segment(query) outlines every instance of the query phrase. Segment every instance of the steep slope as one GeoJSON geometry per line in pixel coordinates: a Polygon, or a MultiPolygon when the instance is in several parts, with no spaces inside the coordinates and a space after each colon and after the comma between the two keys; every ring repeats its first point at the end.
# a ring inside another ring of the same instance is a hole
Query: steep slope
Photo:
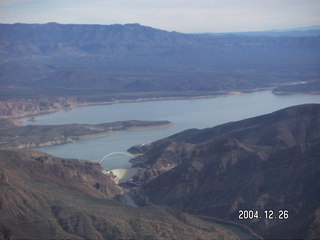
{"type": "Polygon", "coordinates": [[[311,104],[291,107],[269,114],[236,122],[229,123],[203,130],[188,130],[158,141],[142,148],[144,154],[133,160],[134,165],[146,168],[140,191],[147,195],[149,200],[156,203],[177,207],[191,213],[216,217],[246,224],[259,234],[268,239],[299,239],[312,235],[319,226],[318,213],[320,206],[320,104],[311,104]],[[262,219],[239,220],[239,210],[258,210],[262,219]],[[266,219],[264,211],[273,209],[274,217],[279,218],[279,210],[289,210],[289,218],[284,220],[276,219],[266,219]]]}
{"type": "Polygon", "coordinates": [[[56,158],[38,151],[0,149],[0,239],[7,239],[238,239],[233,234],[179,211],[164,207],[150,206],[138,209],[126,206],[112,199],[120,199],[122,191],[113,181],[113,176],[102,173],[102,168],[99,164],[86,161],[71,160],[56,158]]]}

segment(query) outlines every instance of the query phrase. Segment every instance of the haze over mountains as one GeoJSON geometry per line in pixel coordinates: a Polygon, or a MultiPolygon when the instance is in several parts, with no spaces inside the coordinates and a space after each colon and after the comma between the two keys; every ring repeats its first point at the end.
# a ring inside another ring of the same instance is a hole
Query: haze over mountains
{"type": "Polygon", "coordinates": [[[74,95],[81,96],[98,95],[107,96],[118,93],[134,93],[139,95],[143,93],[168,92],[174,95],[178,92],[190,93],[194,91],[200,94],[217,91],[251,90],[257,88],[273,86],[288,82],[317,80],[320,75],[319,65],[320,35],[313,36],[307,35],[291,36],[287,35],[275,36],[262,35],[256,36],[240,35],[227,35],[212,36],[169,32],[135,24],[119,25],[65,25],[54,23],[47,24],[0,24],[0,31],[1,72],[0,79],[2,86],[1,93],[2,99],[25,96],[30,97],[41,96],[67,96],[74,95]]]}

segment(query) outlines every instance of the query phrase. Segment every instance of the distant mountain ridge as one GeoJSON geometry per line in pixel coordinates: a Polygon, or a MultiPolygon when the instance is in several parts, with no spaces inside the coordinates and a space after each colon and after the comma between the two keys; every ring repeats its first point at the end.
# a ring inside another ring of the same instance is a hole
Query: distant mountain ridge
{"type": "Polygon", "coordinates": [[[202,33],[200,34],[215,35],[239,35],[260,36],[271,36],[275,37],[284,36],[319,36],[320,34],[320,26],[311,26],[309,27],[303,27],[284,29],[265,30],[263,31],[252,31],[232,32],[211,33],[202,33]]]}
{"type": "Polygon", "coordinates": [[[246,225],[266,239],[319,239],[320,194],[320,104],[306,104],[287,108],[273,113],[201,130],[190,129],[147,145],[142,148],[142,155],[132,160],[134,167],[142,167],[146,168],[142,182],[141,190],[153,203],[164,204],[182,209],[190,213],[216,217],[238,222],[246,225]],[[284,209],[289,211],[289,220],[268,220],[264,218],[264,211],[272,209],[275,213],[284,209]],[[239,220],[239,210],[259,210],[261,219],[239,220]]]}
{"type": "Polygon", "coordinates": [[[244,91],[259,88],[277,86],[286,82],[299,81],[311,81],[320,76],[318,65],[318,58],[320,51],[320,36],[281,36],[277,37],[259,36],[228,35],[216,36],[203,36],[164,31],[136,24],[116,25],[80,25],[49,23],[47,24],[0,24],[0,64],[1,72],[0,79],[2,86],[0,93],[2,99],[27,97],[48,96],[71,96],[78,95],[80,91],[83,96],[125,93],[134,93],[142,96],[147,93],[189,92],[194,91],[200,95],[205,91],[217,92],[222,91],[244,91]]]}

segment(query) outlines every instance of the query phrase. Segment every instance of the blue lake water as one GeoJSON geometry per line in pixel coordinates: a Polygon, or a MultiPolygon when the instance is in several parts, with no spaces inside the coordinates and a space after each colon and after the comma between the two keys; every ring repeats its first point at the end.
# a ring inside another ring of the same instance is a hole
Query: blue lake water
{"type": "MultiPolygon", "coordinates": [[[[99,160],[109,153],[119,151],[124,151],[135,144],[148,143],[166,137],[183,130],[191,128],[206,128],[231,121],[235,121],[268,113],[290,106],[307,103],[320,103],[320,96],[314,95],[274,95],[269,91],[260,91],[252,93],[238,95],[220,96],[212,98],[198,99],[171,100],[125,103],[120,103],[108,105],[99,105],[80,107],[71,110],[36,116],[37,120],[34,124],[56,124],[79,123],[88,123],[93,124],[116,121],[133,120],[167,120],[172,122],[176,125],[170,127],[135,131],[122,131],[117,134],[103,137],[82,140],[72,143],[47,147],[37,148],[40,150],[59,157],[75,158],[93,160],[99,160]]],[[[123,157],[119,156],[119,158],[111,159],[105,161],[101,164],[109,169],[130,167],[129,157],[123,157]]]]}

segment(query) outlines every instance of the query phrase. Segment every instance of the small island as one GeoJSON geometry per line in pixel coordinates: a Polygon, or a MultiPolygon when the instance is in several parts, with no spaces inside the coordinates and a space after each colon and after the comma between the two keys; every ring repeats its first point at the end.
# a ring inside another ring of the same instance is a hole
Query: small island
{"type": "Polygon", "coordinates": [[[0,147],[14,147],[19,148],[40,147],[61,144],[72,142],[85,138],[90,138],[110,135],[122,130],[138,130],[170,126],[172,123],[168,121],[145,121],[131,120],[129,121],[120,121],[108,123],[96,124],[74,124],[52,125],[37,125],[17,126],[8,124],[8,126],[4,128],[0,128],[0,147]]]}

